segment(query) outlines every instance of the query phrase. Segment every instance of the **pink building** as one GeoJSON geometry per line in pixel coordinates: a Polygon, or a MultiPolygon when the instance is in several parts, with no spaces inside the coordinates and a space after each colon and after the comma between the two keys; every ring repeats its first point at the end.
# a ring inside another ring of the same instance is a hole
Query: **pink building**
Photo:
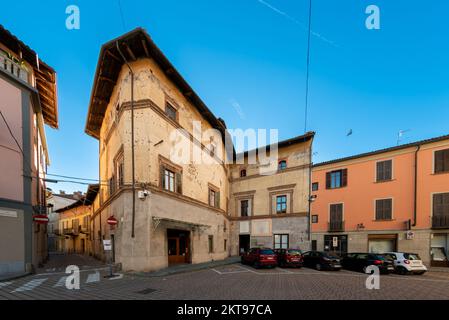
{"type": "Polygon", "coordinates": [[[31,49],[0,25],[0,174],[0,275],[29,272],[46,258],[47,254],[46,233],[46,226],[33,222],[33,216],[39,214],[46,214],[46,189],[44,179],[47,166],[49,162],[44,126],[46,124],[54,128],[58,127],[57,108],[56,81],[55,71],[38,58],[37,54],[31,49]]]}
{"type": "Polygon", "coordinates": [[[312,247],[321,250],[334,251],[339,254],[347,252],[377,252],[400,251],[418,253],[424,261],[436,266],[448,266],[449,236],[449,135],[321,163],[314,165],[312,176],[312,194],[314,198],[311,210],[312,232],[312,247]]]}

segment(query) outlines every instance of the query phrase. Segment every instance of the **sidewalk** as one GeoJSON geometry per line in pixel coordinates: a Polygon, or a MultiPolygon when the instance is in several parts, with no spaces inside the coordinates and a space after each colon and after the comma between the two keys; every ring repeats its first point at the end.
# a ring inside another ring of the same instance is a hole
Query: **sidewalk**
{"type": "Polygon", "coordinates": [[[436,272],[449,273],[449,268],[447,267],[432,267],[428,268],[428,271],[431,272],[436,272]]]}
{"type": "Polygon", "coordinates": [[[240,256],[233,256],[235,257],[230,257],[223,260],[214,261],[196,264],[182,264],[169,267],[158,271],[148,272],[128,272],[131,274],[136,276],[149,277],[160,277],[172,275],[182,273],[190,272],[222,266],[236,263],[240,261],[240,256]]]}
{"type": "Polygon", "coordinates": [[[0,275],[0,282],[4,282],[13,280],[24,277],[32,274],[27,272],[23,272],[21,273],[8,273],[0,275]]]}

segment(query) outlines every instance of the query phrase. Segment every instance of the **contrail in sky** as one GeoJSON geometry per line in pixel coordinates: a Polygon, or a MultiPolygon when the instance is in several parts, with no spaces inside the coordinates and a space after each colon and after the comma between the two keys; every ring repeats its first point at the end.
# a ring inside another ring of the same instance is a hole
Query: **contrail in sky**
{"type": "MultiPolygon", "coordinates": [[[[285,12],[282,11],[263,0],[257,0],[258,2],[267,7],[278,14],[283,16],[289,20],[300,26],[306,31],[308,31],[306,24],[296,19],[285,12]]],[[[334,42],[321,35],[321,34],[311,30],[311,34],[316,37],[327,43],[336,47],[338,47],[334,42]]]]}

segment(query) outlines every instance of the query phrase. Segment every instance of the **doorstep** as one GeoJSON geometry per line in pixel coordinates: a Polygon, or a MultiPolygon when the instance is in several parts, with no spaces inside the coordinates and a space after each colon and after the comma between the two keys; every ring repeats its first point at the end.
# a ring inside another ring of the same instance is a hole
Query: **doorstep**
{"type": "Polygon", "coordinates": [[[128,272],[131,274],[136,276],[151,277],[160,277],[172,275],[182,273],[190,272],[222,266],[236,263],[240,261],[240,256],[234,256],[221,260],[211,261],[202,263],[194,264],[182,264],[173,266],[163,269],[157,271],[149,272],[128,272]]]}

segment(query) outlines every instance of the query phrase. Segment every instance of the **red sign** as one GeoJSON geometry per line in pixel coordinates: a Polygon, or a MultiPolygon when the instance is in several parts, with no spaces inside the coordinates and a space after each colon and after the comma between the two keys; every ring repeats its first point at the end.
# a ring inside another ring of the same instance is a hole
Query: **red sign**
{"type": "Polygon", "coordinates": [[[113,216],[112,216],[107,219],[107,223],[110,225],[116,225],[118,224],[118,220],[113,216]]]}
{"type": "Polygon", "coordinates": [[[36,223],[43,224],[48,224],[49,220],[48,216],[44,215],[35,215],[34,214],[33,219],[36,223]]]}

